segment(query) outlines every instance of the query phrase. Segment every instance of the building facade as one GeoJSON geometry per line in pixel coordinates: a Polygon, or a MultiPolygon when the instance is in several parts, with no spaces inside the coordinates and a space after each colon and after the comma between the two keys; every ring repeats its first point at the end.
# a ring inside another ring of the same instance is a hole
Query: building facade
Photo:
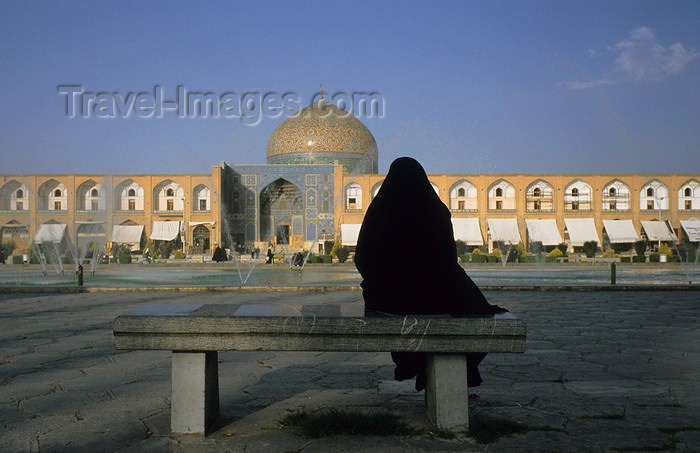
{"type": "Polygon", "coordinates": [[[219,189],[221,177],[221,167],[214,167],[210,175],[0,175],[0,225],[2,229],[2,242],[14,242],[18,250],[26,250],[37,237],[43,225],[65,225],[60,236],[49,239],[59,243],[68,242],[76,247],[87,241],[107,243],[119,237],[118,242],[128,243],[135,250],[140,249],[149,237],[159,240],[173,240],[177,236],[185,242],[185,248],[191,253],[208,253],[212,243],[219,241],[221,220],[219,189]],[[165,239],[163,233],[170,231],[175,236],[165,239]],[[140,230],[126,227],[141,226],[140,230]]]}
{"type": "MultiPolygon", "coordinates": [[[[53,242],[83,253],[80,244],[125,243],[135,250],[142,249],[146,241],[179,241],[187,255],[208,255],[217,244],[228,248],[282,246],[288,249],[320,251],[323,241],[340,240],[346,245],[353,246],[366,211],[385,177],[377,173],[378,149],[371,132],[357,118],[323,101],[305,108],[280,124],[270,137],[266,151],[267,165],[229,165],[224,162],[211,168],[211,174],[139,175],[0,175],[0,222],[2,242],[14,242],[19,251],[28,249],[32,242],[53,242]]],[[[662,242],[700,242],[700,174],[619,174],[559,174],[537,175],[511,174],[467,175],[428,175],[433,187],[452,213],[455,236],[470,245],[490,250],[498,243],[541,243],[547,247],[565,242],[572,248],[594,239],[603,249],[614,244],[632,244],[639,240],[662,242]]],[[[416,238],[427,243],[431,238],[416,238]]]]}
{"type": "MultiPolygon", "coordinates": [[[[428,175],[432,185],[451,213],[456,237],[472,245],[492,250],[494,242],[523,242],[526,246],[535,240],[549,246],[566,242],[571,247],[582,245],[583,239],[594,240],[604,248],[616,243],[633,243],[639,240],[670,242],[696,242],[700,240],[700,179],[699,175],[575,174],[525,175],[521,174],[458,175],[428,175]]],[[[338,222],[350,235],[343,238],[347,245],[352,245],[367,207],[382,185],[384,175],[355,175],[343,173],[342,207],[338,222]]]]}

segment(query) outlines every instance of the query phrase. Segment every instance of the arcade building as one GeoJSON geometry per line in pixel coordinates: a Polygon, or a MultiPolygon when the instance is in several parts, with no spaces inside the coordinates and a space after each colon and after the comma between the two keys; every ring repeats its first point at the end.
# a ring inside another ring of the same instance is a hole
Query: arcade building
{"type": "MultiPolygon", "coordinates": [[[[280,248],[321,252],[324,241],[338,241],[354,247],[365,211],[380,188],[385,175],[378,173],[378,146],[371,132],[359,119],[322,100],[301,110],[299,115],[285,119],[271,135],[267,144],[265,165],[234,165],[221,162],[209,174],[47,175],[0,175],[0,226],[2,243],[14,242],[18,254],[35,244],[52,244],[83,251],[85,244],[127,244],[133,251],[142,250],[147,241],[175,241],[187,255],[196,259],[211,256],[214,247],[280,248]]],[[[662,243],[698,243],[700,239],[700,175],[692,174],[464,174],[428,175],[436,192],[451,211],[455,237],[485,252],[493,249],[495,243],[556,245],[564,242],[572,250],[593,239],[603,249],[616,244],[631,249],[636,241],[647,240],[651,249],[662,243]]]]}

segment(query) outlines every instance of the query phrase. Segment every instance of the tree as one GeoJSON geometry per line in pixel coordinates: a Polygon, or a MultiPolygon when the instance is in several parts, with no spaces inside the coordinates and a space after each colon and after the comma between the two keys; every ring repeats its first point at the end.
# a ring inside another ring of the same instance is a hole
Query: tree
{"type": "Polygon", "coordinates": [[[456,240],[455,242],[456,246],[457,256],[461,256],[465,254],[467,254],[468,247],[466,243],[462,240],[456,240]]]}
{"type": "Polygon", "coordinates": [[[342,246],[335,249],[335,254],[338,259],[340,263],[344,263],[348,259],[350,252],[350,251],[347,247],[343,246],[342,246]]]}
{"type": "Polygon", "coordinates": [[[671,249],[666,243],[662,243],[660,247],[658,249],[658,253],[661,255],[670,255],[673,253],[671,249]]]}
{"type": "Polygon", "coordinates": [[[2,243],[0,244],[0,248],[6,257],[12,255],[13,251],[16,249],[16,245],[13,241],[9,241],[9,242],[2,243]]]}
{"type": "Polygon", "coordinates": [[[597,241],[586,241],[583,245],[583,250],[587,258],[594,258],[598,247],[598,245],[597,241]]]}
{"type": "Polygon", "coordinates": [[[556,246],[562,253],[562,255],[566,255],[567,253],[568,246],[565,242],[561,243],[556,246]]]}
{"type": "Polygon", "coordinates": [[[543,252],[544,252],[544,247],[541,241],[531,241],[530,244],[530,250],[534,255],[538,255],[543,252]]]}
{"type": "Polygon", "coordinates": [[[113,253],[117,259],[120,264],[129,264],[133,261],[130,252],[130,248],[128,245],[116,244],[114,246],[113,253]]]}
{"type": "Polygon", "coordinates": [[[4,243],[0,243],[0,264],[5,264],[5,260],[10,256],[16,247],[16,243],[9,241],[11,242],[4,243]]]}

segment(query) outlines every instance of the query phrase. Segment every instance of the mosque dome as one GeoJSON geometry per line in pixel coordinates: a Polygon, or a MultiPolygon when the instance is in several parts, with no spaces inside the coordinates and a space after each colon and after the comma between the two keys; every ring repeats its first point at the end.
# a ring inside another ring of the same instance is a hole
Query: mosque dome
{"type": "Polygon", "coordinates": [[[376,174],[378,170],[378,151],[375,139],[367,127],[350,113],[332,104],[321,100],[302,109],[295,115],[288,118],[279,125],[270,136],[266,151],[267,164],[285,165],[304,164],[327,165],[339,164],[344,166],[347,172],[376,174]]]}

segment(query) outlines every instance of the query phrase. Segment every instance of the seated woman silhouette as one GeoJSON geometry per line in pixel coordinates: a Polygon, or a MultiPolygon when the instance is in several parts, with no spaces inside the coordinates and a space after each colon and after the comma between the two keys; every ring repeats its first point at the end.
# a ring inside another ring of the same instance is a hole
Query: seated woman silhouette
{"type": "MultiPolygon", "coordinates": [[[[492,314],[507,311],[499,307],[489,304],[481,292],[458,263],[449,210],[438,197],[421,165],[410,157],[400,157],[393,162],[379,192],[369,206],[359,233],[354,263],[363,278],[362,285],[366,311],[399,315],[438,314],[464,315],[473,314],[492,314]]],[[[395,378],[400,381],[416,377],[416,391],[425,388],[425,357],[423,353],[391,352],[395,367],[395,378]]],[[[467,353],[468,387],[478,386],[482,381],[477,366],[484,357],[484,353],[467,353]]]]}

